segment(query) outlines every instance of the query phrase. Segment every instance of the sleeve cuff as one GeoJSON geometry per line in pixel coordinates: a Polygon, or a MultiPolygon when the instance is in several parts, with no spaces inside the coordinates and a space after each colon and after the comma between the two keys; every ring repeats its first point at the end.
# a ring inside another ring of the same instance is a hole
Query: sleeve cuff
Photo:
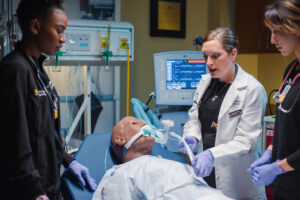
{"type": "Polygon", "coordinates": [[[300,167],[299,156],[293,154],[287,157],[287,162],[292,168],[296,169],[300,169],[300,167]]]}
{"type": "Polygon", "coordinates": [[[73,160],[74,160],[76,159],[65,151],[63,153],[63,158],[62,163],[65,168],[67,168],[73,160]]]}

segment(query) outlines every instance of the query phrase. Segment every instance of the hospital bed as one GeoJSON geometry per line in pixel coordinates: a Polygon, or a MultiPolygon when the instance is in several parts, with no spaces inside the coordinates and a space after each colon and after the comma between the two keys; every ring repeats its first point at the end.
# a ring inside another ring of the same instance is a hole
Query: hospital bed
{"type": "MultiPolygon", "coordinates": [[[[106,171],[116,164],[116,161],[110,152],[110,133],[97,133],[86,136],[79,149],[74,156],[78,161],[84,165],[89,168],[90,173],[92,177],[96,180],[97,184],[100,182],[106,171]]],[[[64,199],[69,200],[92,200],[93,193],[85,187],[84,188],[78,185],[74,180],[68,171],[66,170],[62,176],[61,192],[64,199]]],[[[167,159],[174,160],[179,162],[186,163],[184,158],[161,147],[160,144],[155,143],[152,151],[152,155],[159,155],[167,159]]]]}

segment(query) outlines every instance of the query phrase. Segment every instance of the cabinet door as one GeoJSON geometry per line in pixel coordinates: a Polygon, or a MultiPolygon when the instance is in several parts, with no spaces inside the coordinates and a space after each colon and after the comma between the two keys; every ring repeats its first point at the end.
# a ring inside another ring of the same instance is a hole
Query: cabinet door
{"type": "Polygon", "coordinates": [[[262,5],[260,8],[259,12],[261,13],[262,21],[261,36],[261,48],[259,52],[266,53],[278,53],[278,51],[275,46],[276,45],[271,44],[271,32],[264,24],[264,13],[266,9],[267,6],[275,0],[260,0],[260,1],[262,5]]]}
{"type": "Polygon", "coordinates": [[[240,47],[239,50],[240,53],[266,53],[277,52],[276,48],[270,42],[270,32],[264,24],[264,12],[266,7],[272,0],[236,0],[236,33],[239,40],[240,47]]]}

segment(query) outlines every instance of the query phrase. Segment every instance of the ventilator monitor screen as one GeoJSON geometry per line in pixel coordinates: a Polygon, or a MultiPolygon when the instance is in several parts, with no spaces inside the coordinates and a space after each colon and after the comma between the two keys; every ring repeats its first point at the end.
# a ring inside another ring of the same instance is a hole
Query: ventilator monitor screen
{"type": "Polygon", "coordinates": [[[204,59],[202,52],[198,51],[176,51],[172,52],[166,52],[154,54],[154,63],[155,81],[156,103],[158,105],[192,105],[194,93],[199,82],[203,74],[207,73],[206,67],[204,59]]]}
{"type": "Polygon", "coordinates": [[[166,63],[166,85],[167,89],[173,89],[177,90],[184,89],[194,89],[198,86],[197,85],[201,78],[202,74],[206,74],[206,68],[204,60],[167,60],[166,63]]]}

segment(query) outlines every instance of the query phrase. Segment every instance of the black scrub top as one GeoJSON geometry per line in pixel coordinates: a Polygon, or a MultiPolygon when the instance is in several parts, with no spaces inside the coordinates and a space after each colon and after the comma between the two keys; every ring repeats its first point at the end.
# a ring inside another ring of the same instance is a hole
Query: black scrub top
{"type": "MultiPolygon", "coordinates": [[[[210,85],[204,94],[200,101],[200,105],[198,111],[198,118],[201,124],[201,129],[203,146],[203,150],[211,148],[215,146],[216,133],[217,129],[219,111],[222,104],[224,98],[231,84],[229,83],[220,82],[218,79],[212,79],[210,85]]],[[[208,177],[203,177],[210,187],[216,188],[215,173],[214,169],[208,177]]]]}
{"type": "Polygon", "coordinates": [[[210,86],[208,88],[204,94],[201,100],[198,112],[198,119],[200,120],[203,145],[203,150],[205,150],[214,147],[215,145],[216,132],[217,128],[219,111],[222,104],[224,98],[231,84],[229,83],[220,82],[218,79],[212,79],[210,86]],[[218,97],[214,99],[215,96],[219,96],[218,97]]]}
{"type": "MultiPolygon", "coordinates": [[[[2,59],[0,63],[0,88],[1,110],[1,118],[0,123],[1,127],[0,158],[0,189],[1,199],[35,199],[38,195],[45,194],[52,200],[54,200],[60,181],[60,168],[62,162],[66,168],[74,158],[64,151],[64,145],[60,130],[60,117],[55,118],[51,101],[37,76],[37,67],[40,71],[40,76],[47,85],[49,79],[41,64],[45,57],[41,56],[40,59],[29,58],[23,48],[21,43],[17,43],[16,49],[2,59]],[[36,65],[32,62],[33,59],[36,65]]],[[[57,94],[54,88],[52,92],[57,94]]]]}
{"type": "MultiPolygon", "coordinates": [[[[282,107],[287,110],[291,110],[290,112],[286,113],[277,108],[276,114],[275,129],[274,135],[272,143],[273,145],[272,158],[272,163],[278,159],[283,160],[281,159],[287,158],[288,164],[296,170],[279,175],[278,175],[270,187],[277,195],[285,197],[287,199],[300,199],[300,77],[299,77],[289,91],[282,103],[282,107]]],[[[300,71],[294,68],[290,75],[288,79],[293,80],[296,75],[300,74],[300,71]]],[[[286,69],[284,77],[290,69],[296,60],[295,60],[286,69]]]]}

